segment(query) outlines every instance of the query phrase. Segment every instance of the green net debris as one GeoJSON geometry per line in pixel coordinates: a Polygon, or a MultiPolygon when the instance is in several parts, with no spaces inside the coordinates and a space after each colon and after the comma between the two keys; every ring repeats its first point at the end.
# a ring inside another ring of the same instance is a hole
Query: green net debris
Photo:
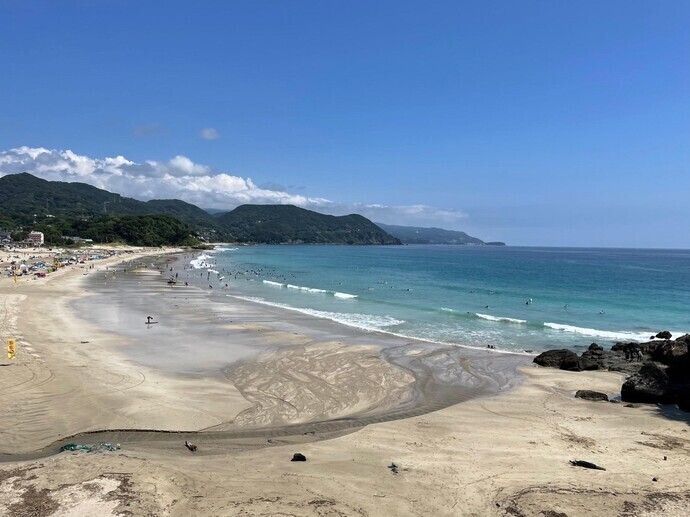
{"type": "Polygon", "coordinates": [[[101,443],[98,445],[72,444],[67,444],[61,447],[61,452],[66,451],[75,451],[96,452],[111,451],[109,452],[120,450],[120,444],[101,443]]]}

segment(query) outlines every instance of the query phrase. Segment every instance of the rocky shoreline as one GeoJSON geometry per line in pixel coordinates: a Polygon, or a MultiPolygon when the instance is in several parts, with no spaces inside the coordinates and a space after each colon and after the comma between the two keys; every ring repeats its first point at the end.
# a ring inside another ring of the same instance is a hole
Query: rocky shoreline
{"type": "Polygon", "coordinates": [[[579,356],[571,350],[561,349],[546,351],[535,358],[533,362],[537,365],[571,371],[585,371],[600,370],[621,372],[629,375],[621,387],[621,401],[635,403],[677,404],[680,409],[690,412],[690,356],[688,352],[690,345],[690,334],[686,334],[673,340],[670,332],[664,330],[645,343],[623,342],[616,343],[608,351],[594,342],[579,356]]]}

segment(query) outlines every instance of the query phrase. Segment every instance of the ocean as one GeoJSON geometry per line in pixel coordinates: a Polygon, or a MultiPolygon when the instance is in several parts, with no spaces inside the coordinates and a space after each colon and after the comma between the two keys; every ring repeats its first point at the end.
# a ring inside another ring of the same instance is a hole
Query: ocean
{"type": "Polygon", "coordinates": [[[552,348],[586,348],[593,341],[605,347],[619,341],[645,341],[661,330],[669,330],[676,336],[690,331],[690,250],[652,250],[421,245],[399,246],[231,246],[204,253],[187,264],[178,279],[212,290],[215,298],[234,297],[336,321],[349,326],[435,342],[519,352],[535,353],[552,348]]]}

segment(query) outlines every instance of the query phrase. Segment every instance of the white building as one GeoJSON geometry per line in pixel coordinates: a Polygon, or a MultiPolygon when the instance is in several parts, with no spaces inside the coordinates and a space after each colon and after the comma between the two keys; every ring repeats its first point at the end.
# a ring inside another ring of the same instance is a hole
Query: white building
{"type": "Polygon", "coordinates": [[[33,231],[31,232],[30,232],[27,238],[27,241],[31,243],[35,246],[39,246],[43,245],[44,241],[44,234],[41,232],[33,231]]]}

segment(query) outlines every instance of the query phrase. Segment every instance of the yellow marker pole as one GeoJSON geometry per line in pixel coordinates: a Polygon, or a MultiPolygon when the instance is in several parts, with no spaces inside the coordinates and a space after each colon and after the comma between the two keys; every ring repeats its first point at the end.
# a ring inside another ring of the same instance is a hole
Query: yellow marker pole
{"type": "Polygon", "coordinates": [[[15,359],[15,349],[16,341],[13,339],[8,339],[7,344],[7,351],[8,359],[15,359]]]}

